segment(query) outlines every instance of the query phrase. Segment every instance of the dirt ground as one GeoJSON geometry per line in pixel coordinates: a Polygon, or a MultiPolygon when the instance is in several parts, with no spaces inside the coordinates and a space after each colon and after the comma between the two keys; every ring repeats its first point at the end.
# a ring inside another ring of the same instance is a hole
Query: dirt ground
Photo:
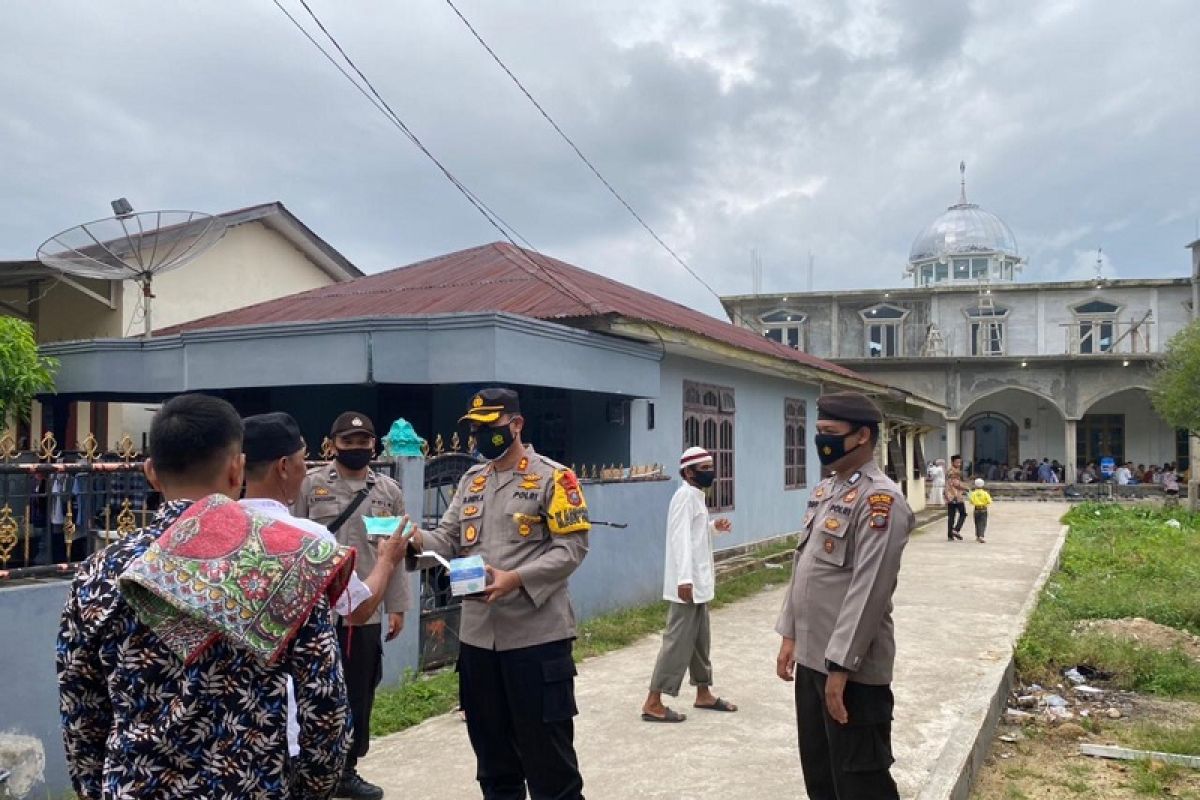
{"type": "MultiPolygon", "coordinates": [[[[1151,762],[1140,763],[1102,759],[1078,754],[1080,742],[1128,746],[1123,735],[1139,724],[1151,723],[1166,727],[1186,727],[1200,722],[1200,705],[1182,701],[1167,701],[1121,692],[1110,692],[1099,702],[1073,705],[1073,720],[1052,723],[1036,712],[1018,722],[1002,722],[997,732],[988,759],[971,795],[972,800],[1062,800],[1085,797],[1119,800],[1152,797],[1200,799],[1200,770],[1192,770],[1151,762]],[[1108,709],[1115,709],[1121,713],[1120,719],[1110,719],[1108,709]]],[[[1069,697],[1072,690],[1054,686],[1053,692],[1069,697]]]]}
{"type": "Polygon", "coordinates": [[[1096,632],[1116,639],[1130,641],[1164,651],[1177,649],[1200,661],[1200,638],[1183,631],[1142,618],[1115,619],[1082,621],[1077,627],[1078,632],[1096,632]]]}

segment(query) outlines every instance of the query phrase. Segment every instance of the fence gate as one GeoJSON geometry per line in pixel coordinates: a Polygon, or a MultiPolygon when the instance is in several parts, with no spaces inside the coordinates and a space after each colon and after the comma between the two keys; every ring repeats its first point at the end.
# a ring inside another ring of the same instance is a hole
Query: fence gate
{"type": "MultiPolygon", "coordinates": [[[[421,577],[420,606],[420,655],[419,668],[424,671],[438,668],[455,662],[458,654],[458,634],[461,611],[461,599],[451,597],[449,575],[441,566],[418,573],[421,577]]],[[[468,453],[451,452],[431,456],[425,464],[425,482],[424,523],[427,528],[435,527],[449,506],[461,477],[479,461],[468,453]]]]}

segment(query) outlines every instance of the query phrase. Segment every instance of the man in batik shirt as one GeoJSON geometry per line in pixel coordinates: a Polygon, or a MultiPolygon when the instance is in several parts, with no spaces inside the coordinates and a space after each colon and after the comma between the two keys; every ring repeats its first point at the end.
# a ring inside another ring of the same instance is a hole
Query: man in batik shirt
{"type": "MultiPolygon", "coordinates": [[[[239,494],[243,476],[242,423],[233,407],[219,399],[185,394],[164,404],[152,423],[146,473],[165,501],[151,525],[100,552],[80,566],[64,611],[57,649],[61,710],[68,765],[75,790],[81,798],[327,798],[338,780],[348,744],[346,691],[326,594],[317,592],[265,655],[215,627],[188,629],[205,621],[175,610],[174,600],[185,608],[189,598],[171,598],[176,574],[156,572],[155,565],[173,557],[164,544],[174,524],[201,498],[227,515],[248,514],[229,499],[239,494]],[[294,677],[300,729],[301,755],[290,760],[286,743],[286,677],[294,677]],[[156,602],[165,613],[147,616],[146,609],[156,602]],[[192,647],[181,654],[179,632],[192,647]],[[151,586],[159,591],[132,592],[151,586]]],[[[205,541],[202,525],[198,534],[176,540],[192,550],[183,554],[233,609],[261,607],[272,569],[247,570],[243,562],[205,541]]],[[[353,556],[331,544],[317,554],[313,538],[286,527],[282,533],[330,566],[319,587],[322,592],[353,556]]]]}

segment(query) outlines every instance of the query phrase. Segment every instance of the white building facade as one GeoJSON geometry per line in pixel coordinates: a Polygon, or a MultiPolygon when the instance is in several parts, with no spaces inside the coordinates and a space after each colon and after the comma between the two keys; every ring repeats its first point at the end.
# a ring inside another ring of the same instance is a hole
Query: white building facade
{"type": "Polygon", "coordinates": [[[1187,436],[1164,423],[1154,411],[1149,397],[1154,371],[1170,339],[1190,323],[1200,261],[1200,242],[1192,243],[1192,277],[1035,283],[1015,282],[1024,263],[1011,230],[1000,218],[966,201],[965,193],[931,224],[914,240],[907,270],[913,285],[904,288],[741,296],[722,299],[733,321],[757,326],[764,335],[947,406],[945,430],[929,435],[923,447],[927,460],[961,453],[968,464],[1014,466],[1028,460],[1056,459],[1071,477],[1086,464],[1109,458],[1141,464],[1187,463],[1187,436]]]}

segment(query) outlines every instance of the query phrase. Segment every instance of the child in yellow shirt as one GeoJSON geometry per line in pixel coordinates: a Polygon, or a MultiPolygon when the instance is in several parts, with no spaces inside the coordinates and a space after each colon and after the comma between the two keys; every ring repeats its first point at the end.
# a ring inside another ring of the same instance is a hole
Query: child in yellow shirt
{"type": "Polygon", "coordinates": [[[993,501],[990,495],[984,487],[985,483],[983,479],[975,479],[974,484],[975,488],[968,494],[968,501],[974,508],[974,524],[977,543],[984,543],[988,519],[988,510],[993,501]]]}

